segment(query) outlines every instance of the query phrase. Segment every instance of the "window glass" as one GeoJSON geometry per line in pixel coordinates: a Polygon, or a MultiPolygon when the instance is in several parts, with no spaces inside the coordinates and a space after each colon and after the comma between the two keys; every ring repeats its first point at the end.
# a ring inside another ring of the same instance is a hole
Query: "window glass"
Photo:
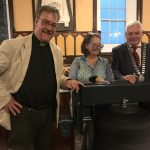
{"type": "Polygon", "coordinates": [[[109,12],[109,18],[110,20],[114,20],[115,19],[116,21],[117,17],[117,9],[110,9],[109,12]]]}
{"type": "Polygon", "coordinates": [[[118,25],[117,27],[117,22],[110,22],[110,32],[113,33],[117,33],[118,31],[118,27],[117,29],[118,25]]]}
{"type": "Polygon", "coordinates": [[[117,43],[117,36],[118,38],[117,33],[110,33],[110,42],[108,43],[112,44],[117,43]]]}
{"type": "Polygon", "coordinates": [[[106,0],[100,0],[101,8],[108,8],[108,1],[106,0]]]}
{"type": "Polygon", "coordinates": [[[124,43],[125,39],[124,33],[119,33],[118,36],[118,43],[124,43]]]}
{"type": "Polygon", "coordinates": [[[119,9],[117,10],[118,12],[117,16],[118,14],[118,20],[125,20],[126,18],[126,13],[124,9],[119,9]]]}
{"type": "Polygon", "coordinates": [[[118,22],[118,32],[124,33],[125,31],[125,22],[118,22]]]}
{"type": "MultiPolygon", "coordinates": [[[[117,0],[117,4],[118,8],[121,8],[125,9],[126,7],[126,0],[117,0]]],[[[106,1],[107,1],[108,0],[106,0],[106,1]]]]}
{"type": "Polygon", "coordinates": [[[101,29],[103,32],[104,33],[108,32],[109,30],[109,22],[105,21],[104,20],[101,24],[101,29]]]}
{"type": "Polygon", "coordinates": [[[103,44],[120,44],[124,42],[125,41],[124,34],[125,30],[126,16],[126,0],[100,0],[100,11],[101,29],[101,40],[103,44]]]}
{"type": "Polygon", "coordinates": [[[109,34],[107,33],[101,33],[102,44],[103,43],[108,43],[109,41],[109,34]]]}
{"type": "Polygon", "coordinates": [[[101,19],[109,19],[109,16],[108,11],[109,13],[108,9],[101,9],[101,14],[100,12],[101,16],[101,19]]]}
{"type": "Polygon", "coordinates": [[[116,10],[117,6],[117,0],[110,0],[108,1],[109,5],[108,3],[109,7],[110,8],[115,8],[116,10]]]}

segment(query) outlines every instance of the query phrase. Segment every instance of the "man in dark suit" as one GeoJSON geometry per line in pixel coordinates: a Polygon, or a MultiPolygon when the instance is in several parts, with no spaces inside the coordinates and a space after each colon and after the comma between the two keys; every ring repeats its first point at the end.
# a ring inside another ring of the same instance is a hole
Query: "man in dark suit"
{"type": "Polygon", "coordinates": [[[113,57],[112,65],[112,69],[116,80],[125,80],[131,82],[129,83],[134,83],[137,81],[145,81],[150,80],[150,44],[146,44],[142,42],[142,24],[138,21],[131,21],[126,27],[126,31],[125,33],[127,42],[116,47],[112,49],[112,59],[113,57]]]}
{"type": "MultiPolygon", "coordinates": [[[[148,127],[145,131],[145,126],[149,125],[150,107],[150,103],[130,103],[130,101],[122,104],[118,104],[112,105],[111,110],[104,110],[103,114],[101,113],[96,121],[96,128],[95,126],[96,134],[95,132],[97,141],[95,150],[103,149],[120,150],[124,150],[128,149],[133,150],[136,145],[136,150],[149,149],[149,142],[145,142],[147,136],[149,139],[148,131],[148,127]],[[137,127],[136,124],[138,121],[138,126],[141,120],[141,128],[137,127]],[[141,114],[141,119],[135,116],[141,114]],[[145,132],[146,133],[142,138],[141,133],[145,132]],[[108,140],[103,140],[106,136],[108,140]],[[112,140],[109,143],[109,137],[112,140]],[[139,137],[138,141],[136,137],[139,137]],[[143,124],[146,123],[147,125],[143,124]],[[134,125],[134,130],[133,128],[134,125]]],[[[114,74],[115,80],[125,80],[132,84],[136,82],[149,81],[150,79],[150,44],[142,43],[142,24],[138,21],[133,21],[127,24],[125,33],[126,39],[126,43],[120,45],[112,49],[112,69],[114,74]]],[[[136,93],[133,92],[133,98],[136,93]]],[[[119,89],[118,92],[119,95],[119,89]]]]}

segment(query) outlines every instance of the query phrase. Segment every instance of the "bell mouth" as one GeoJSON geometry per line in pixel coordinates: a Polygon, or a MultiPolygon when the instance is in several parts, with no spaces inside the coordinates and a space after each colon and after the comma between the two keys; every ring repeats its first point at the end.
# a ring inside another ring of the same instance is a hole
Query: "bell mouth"
{"type": "Polygon", "coordinates": [[[113,104],[110,109],[111,109],[111,111],[119,113],[128,114],[137,113],[139,111],[139,107],[138,103],[126,103],[128,104],[123,105],[125,104],[113,104]]]}

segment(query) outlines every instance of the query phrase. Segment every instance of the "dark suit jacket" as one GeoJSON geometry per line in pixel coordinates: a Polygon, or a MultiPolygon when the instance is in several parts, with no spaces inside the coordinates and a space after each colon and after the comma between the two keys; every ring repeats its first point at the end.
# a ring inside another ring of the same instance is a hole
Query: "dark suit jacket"
{"type": "MultiPolygon", "coordinates": [[[[122,76],[131,74],[136,73],[131,60],[128,49],[127,48],[127,44],[125,43],[123,44],[118,46],[112,49],[112,68],[114,75],[114,76],[116,80],[121,79],[122,79],[122,76]]],[[[150,44],[147,44],[146,47],[146,64],[145,75],[145,79],[146,81],[150,80],[150,44]]]]}

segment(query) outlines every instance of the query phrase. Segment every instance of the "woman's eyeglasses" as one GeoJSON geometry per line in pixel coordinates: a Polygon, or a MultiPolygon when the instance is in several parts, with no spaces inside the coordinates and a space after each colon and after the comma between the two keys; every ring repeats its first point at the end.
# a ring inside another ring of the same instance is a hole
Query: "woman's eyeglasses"
{"type": "Polygon", "coordinates": [[[102,49],[104,46],[105,45],[99,43],[97,44],[91,44],[92,46],[92,48],[96,49],[100,49],[98,48],[102,49]]]}

